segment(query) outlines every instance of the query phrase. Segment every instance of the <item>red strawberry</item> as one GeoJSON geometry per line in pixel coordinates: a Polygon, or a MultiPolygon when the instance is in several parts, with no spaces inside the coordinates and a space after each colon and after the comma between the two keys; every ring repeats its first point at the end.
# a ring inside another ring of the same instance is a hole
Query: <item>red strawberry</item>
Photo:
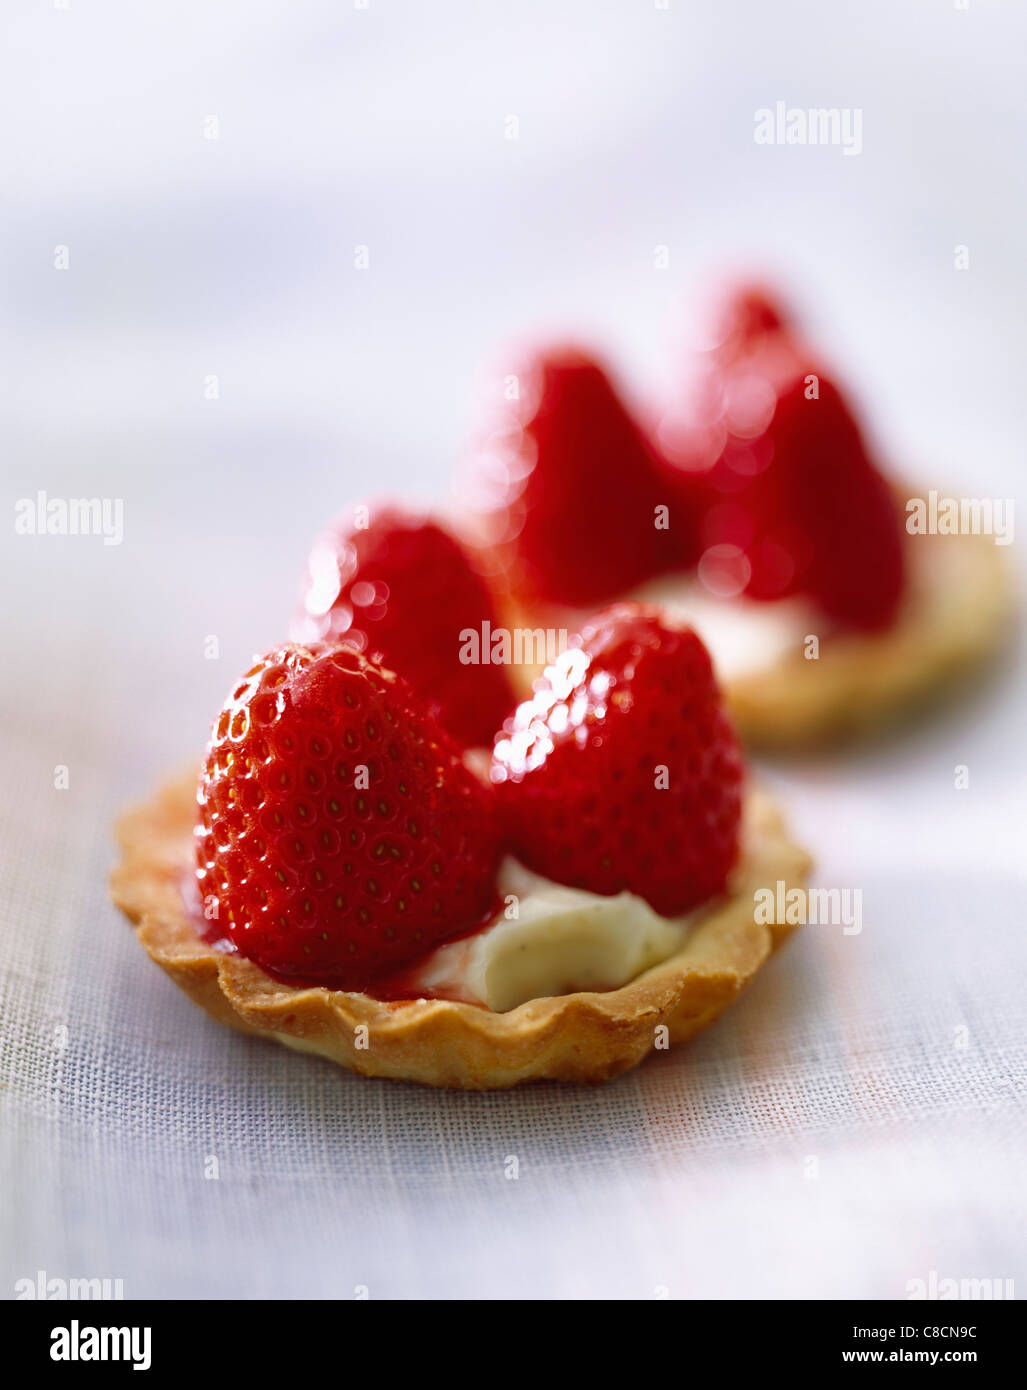
{"type": "Polygon", "coordinates": [[[729,361],[775,343],[783,346],[793,333],[793,322],[785,306],[763,286],[751,284],[740,286],[727,296],[720,305],[714,334],[717,354],[721,361],[729,361]]]}
{"type": "Polygon", "coordinates": [[[515,700],[508,675],[503,665],[461,663],[461,631],[480,633],[483,623],[495,624],[493,601],[484,581],[454,537],[433,521],[386,507],[364,529],[336,527],[317,540],[310,555],[302,611],[290,633],[297,641],[344,640],[402,674],[431,706],[446,730],[463,744],[486,746],[515,700]]]}
{"type": "Polygon", "coordinates": [[[801,584],[828,616],[849,627],[871,629],[888,625],[894,617],[904,589],[904,534],[899,508],[884,477],[870,459],[855,418],[835,386],[823,376],[819,382],[819,399],[807,399],[803,381],[797,381],[781,395],[769,431],[775,455],[790,475],[790,491],[802,535],[813,540],[807,568],[799,571],[801,584]]]}
{"type": "Polygon", "coordinates": [[[721,892],[738,855],[743,765],[737,738],[723,708],[707,651],[694,631],[669,628],[657,609],[630,603],[616,605],[592,620],[580,638],[538,684],[535,698],[522,704],[495,743],[491,771],[514,850],[528,866],[553,880],[608,895],[631,889],[665,917],[683,913],[721,892]]]}
{"type": "Polygon", "coordinates": [[[710,400],[725,443],[706,478],[707,506],[701,529],[702,550],[725,545],[738,549],[739,580],[750,598],[774,599],[794,594],[807,594],[830,618],[853,628],[874,629],[892,622],[905,587],[902,517],[884,478],[870,456],[852,412],[836,386],[820,371],[798,339],[791,335],[778,313],[769,317],[744,299],[733,306],[734,329],[711,357],[710,400]]]}
{"type": "Polygon", "coordinates": [[[695,548],[692,518],[686,507],[677,508],[660,459],[619,398],[607,374],[592,358],[572,348],[539,357],[521,377],[521,396],[487,446],[488,467],[499,474],[502,486],[498,507],[489,519],[489,532],[505,553],[514,589],[526,590],[533,598],[574,605],[590,605],[627,590],[673,563],[673,555],[695,548]]]}
{"type": "Polygon", "coordinates": [[[804,377],[796,377],[777,394],[769,426],[755,439],[731,437],[709,476],[710,504],[702,530],[704,545],[733,544],[743,552],[749,573],[744,592],[756,599],[774,599],[792,594],[807,594],[830,617],[847,626],[872,630],[892,622],[904,589],[904,554],[901,515],[886,481],[870,459],[855,419],[834,384],[820,375],[816,397],[809,396],[804,377]]]}
{"type": "Polygon", "coordinates": [[[408,962],[483,918],[492,904],[498,847],[491,791],[464,766],[459,751],[404,680],[347,647],[284,645],[260,658],[235,687],[213,728],[198,792],[196,859],[200,892],[217,903],[217,923],[242,953],[275,976],[347,989],[362,989],[384,970],[408,962]]]}

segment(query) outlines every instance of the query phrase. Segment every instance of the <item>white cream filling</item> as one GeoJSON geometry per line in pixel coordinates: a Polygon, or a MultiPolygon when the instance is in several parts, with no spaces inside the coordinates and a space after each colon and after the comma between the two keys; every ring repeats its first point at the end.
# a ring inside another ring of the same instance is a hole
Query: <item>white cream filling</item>
{"type": "Polygon", "coordinates": [[[504,905],[493,921],[479,933],[438,947],[418,968],[411,984],[433,994],[485,1005],[496,1012],[505,1012],[529,1000],[585,990],[606,990],[619,988],[653,965],[659,964],[682,946],[694,921],[704,909],[672,920],[660,916],[642,898],[627,891],[610,897],[560,885],[533,873],[514,858],[507,858],[501,867],[497,886],[504,905]]]}

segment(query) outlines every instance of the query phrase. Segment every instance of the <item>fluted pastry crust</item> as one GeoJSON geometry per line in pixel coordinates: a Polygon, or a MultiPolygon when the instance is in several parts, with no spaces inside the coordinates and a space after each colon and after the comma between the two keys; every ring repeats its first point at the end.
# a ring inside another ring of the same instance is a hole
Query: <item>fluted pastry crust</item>
{"type": "Polygon", "coordinates": [[[794,927],[761,925],[755,921],[754,892],[782,881],[789,887],[804,887],[811,861],[790,839],[778,809],[762,791],[751,791],[746,804],[743,858],[726,899],[711,907],[676,954],[616,991],[576,993],[530,1001],[504,1014],[466,1003],[432,1000],[385,1003],[365,994],[283,985],[240,956],[220,953],[200,937],[182,899],[181,885],[189,864],[196,781],[192,771],[167,784],[146,803],[126,814],[118,825],[123,858],[111,877],[112,898],[136,926],[136,935],[153,960],[215,1019],[248,1033],[269,1037],[294,1049],[318,1054],[360,1073],[461,1089],[504,1088],[539,1078],[592,1083],[609,1079],[637,1064],[660,1042],[682,1042],[711,1024],[794,927]]]}

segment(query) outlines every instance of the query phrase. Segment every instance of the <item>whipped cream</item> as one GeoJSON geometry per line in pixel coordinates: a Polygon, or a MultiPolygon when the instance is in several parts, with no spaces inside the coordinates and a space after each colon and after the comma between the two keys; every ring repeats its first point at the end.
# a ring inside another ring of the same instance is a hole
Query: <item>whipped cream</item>
{"type": "Polygon", "coordinates": [[[670,920],[659,915],[640,897],[628,891],[609,897],[558,884],[536,874],[510,856],[501,865],[497,888],[505,905],[490,924],[474,935],[440,946],[420,964],[409,982],[430,995],[486,1005],[495,1012],[506,1012],[529,1000],[584,990],[618,989],[647,969],[667,959],[685,943],[691,926],[704,909],[670,920]]]}
{"type": "Polygon", "coordinates": [[[762,602],[740,597],[716,597],[695,580],[671,575],[647,583],[629,594],[630,599],[659,606],[674,620],[690,624],[700,636],[710,653],[716,673],[721,680],[732,680],[766,671],[784,658],[801,655],[806,637],[811,634],[825,635],[826,620],[804,599],[791,598],[762,602]]]}

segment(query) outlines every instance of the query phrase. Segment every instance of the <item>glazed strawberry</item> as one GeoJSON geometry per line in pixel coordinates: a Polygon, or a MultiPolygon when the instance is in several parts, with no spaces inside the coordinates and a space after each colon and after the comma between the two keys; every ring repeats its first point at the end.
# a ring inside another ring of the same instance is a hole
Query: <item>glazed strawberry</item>
{"type": "Polygon", "coordinates": [[[404,680],[349,647],[286,645],[268,652],[241,678],[214,725],[198,790],[196,857],[198,883],[205,905],[216,902],[216,922],[240,952],[277,977],[347,989],[364,989],[383,971],[408,962],[479,922],[492,906],[498,847],[491,791],[465,768],[457,747],[404,680]]]}
{"type": "Polygon", "coordinates": [[[693,630],[669,628],[657,609],[634,604],[618,604],[596,617],[536,688],[535,698],[522,704],[495,743],[491,772],[514,851],[530,867],[553,880],[607,895],[630,889],[666,917],[681,914],[721,892],[738,855],[743,769],[738,740],[722,706],[707,651],[693,630]]]}
{"type": "Polygon", "coordinates": [[[498,505],[489,519],[491,538],[506,556],[514,587],[535,598],[570,605],[592,605],[631,588],[669,566],[676,556],[695,548],[694,518],[686,507],[677,508],[657,453],[627,411],[602,367],[583,352],[569,348],[539,357],[521,377],[521,395],[487,445],[485,467],[499,475],[502,486],[498,505]]]}
{"type": "Polygon", "coordinates": [[[316,541],[309,559],[302,609],[290,634],[299,641],[344,640],[403,675],[430,705],[450,734],[464,744],[486,746],[515,701],[505,666],[461,663],[462,631],[480,632],[484,623],[496,624],[490,591],[455,538],[434,521],[390,507],[373,514],[366,528],[336,526],[316,541]]]}
{"type": "Polygon", "coordinates": [[[798,529],[805,543],[795,551],[797,581],[829,617],[852,628],[876,629],[893,621],[904,589],[904,535],[899,508],[884,477],[870,459],[856,420],[834,384],[821,376],[818,399],[808,399],[803,381],[796,381],[780,396],[768,435],[787,483],[798,529]]]}
{"type": "Polygon", "coordinates": [[[744,590],[751,598],[771,600],[799,593],[809,596],[829,617],[846,626],[871,630],[892,622],[904,590],[904,554],[901,515],[886,481],[870,458],[855,419],[835,385],[820,374],[815,398],[810,396],[803,377],[794,377],[776,396],[770,422],[762,433],[748,440],[730,436],[708,479],[710,504],[701,529],[705,547],[728,544],[741,550],[748,570],[744,590]]]}
{"type": "Polygon", "coordinates": [[[724,545],[739,553],[739,585],[750,598],[771,600],[797,594],[807,595],[831,618],[849,628],[877,629],[893,621],[905,587],[902,515],[882,474],[871,457],[850,407],[777,311],[743,299],[728,310],[735,327],[711,356],[708,395],[723,443],[716,461],[705,477],[707,500],[701,531],[701,550],[724,545]]]}

